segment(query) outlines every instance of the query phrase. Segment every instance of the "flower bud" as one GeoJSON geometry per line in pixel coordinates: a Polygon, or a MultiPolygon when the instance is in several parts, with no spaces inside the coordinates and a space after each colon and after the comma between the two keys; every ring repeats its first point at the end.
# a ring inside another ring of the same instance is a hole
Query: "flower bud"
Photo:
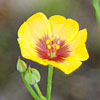
{"type": "Polygon", "coordinates": [[[25,62],[19,58],[18,57],[17,66],[17,70],[20,72],[25,72],[27,68],[27,66],[25,62]]]}
{"type": "Polygon", "coordinates": [[[39,82],[40,80],[40,74],[37,69],[36,69],[29,67],[25,74],[25,79],[30,85],[34,85],[34,84],[39,82]]]}

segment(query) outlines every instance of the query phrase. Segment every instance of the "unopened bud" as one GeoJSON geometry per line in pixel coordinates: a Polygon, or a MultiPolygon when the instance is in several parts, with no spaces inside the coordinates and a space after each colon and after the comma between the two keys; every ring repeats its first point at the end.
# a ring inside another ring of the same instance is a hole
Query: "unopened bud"
{"type": "Polygon", "coordinates": [[[39,70],[37,70],[33,68],[29,67],[25,74],[25,79],[30,85],[34,85],[34,84],[39,82],[40,80],[40,75],[38,71],[39,70]]]}
{"type": "Polygon", "coordinates": [[[25,72],[27,68],[27,66],[25,62],[19,58],[18,57],[17,66],[17,70],[20,72],[25,72]]]}

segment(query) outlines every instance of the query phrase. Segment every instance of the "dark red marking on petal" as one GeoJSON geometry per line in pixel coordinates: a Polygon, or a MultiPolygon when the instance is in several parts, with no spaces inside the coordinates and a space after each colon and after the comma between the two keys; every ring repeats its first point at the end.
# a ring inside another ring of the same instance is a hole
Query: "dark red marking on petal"
{"type": "Polygon", "coordinates": [[[68,48],[68,45],[65,45],[65,41],[63,40],[61,40],[57,38],[55,38],[53,42],[49,44],[52,45],[54,44],[52,43],[56,43],[56,45],[59,40],[59,44],[60,48],[57,50],[55,49],[54,51],[54,48],[51,48],[50,51],[47,47],[46,40],[50,40],[51,39],[47,36],[42,37],[44,38],[39,39],[39,40],[36,45],[36,49],[39,57],[41,57],[43,59],[47,59],[53,61],[60,62],[64,62],[65,58],[70,56],[70,52],[68,48]],[[50,56],[51,51],[52,52],[55,52],[55,56],[53,57],[50,56]]]}

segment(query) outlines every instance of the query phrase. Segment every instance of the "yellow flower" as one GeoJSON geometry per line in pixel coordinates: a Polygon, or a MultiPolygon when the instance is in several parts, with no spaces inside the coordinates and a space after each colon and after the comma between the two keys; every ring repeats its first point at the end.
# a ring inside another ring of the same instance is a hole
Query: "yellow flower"
{"type": "Polygon", "coordinates": [[[82,63],[82,61],[84,61],[88,59],[89,57],[85,44],[85,43],[87,39],[87,30],[85,29],[79,30],[79,25],[75,20],[68,18],[67,20],[65,17],[58,15],[51,16],[48,20],[47,17],[42,13],[40,12],[33,15],[26,21],[22,24],[18,31],[18,42],[20,46],[22,55],[23,57],[34,61],[46,66],[46,65],[50,64],[57,68],[61,70],[66,74],[69,74],[78,68],[82,63]]]}

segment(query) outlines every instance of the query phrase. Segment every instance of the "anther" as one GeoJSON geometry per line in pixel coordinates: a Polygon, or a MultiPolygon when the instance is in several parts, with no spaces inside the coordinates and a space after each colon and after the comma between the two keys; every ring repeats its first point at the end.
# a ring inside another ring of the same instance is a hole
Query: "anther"
{"type": "Polygon", "coordinates": [[[47,48],[50,49],[51,49],[51,45],[47,45],[47,48]]]}
{"type": "Polygon", "coordinates": [[[46,44],[49,44],[51,42],[48,40],[46,40],[46,44]]]}
{"type": "Polygon", "coordinates": [[[56,46],[57,51],[60,47],[60,45],[56,45],[56,46]]]}
{"type": "Polygon", "coordinates": [[[52,41],[56,38],[53,37],[51,37],[50,40],[52,41]]]}
{"type": "Polygon", "coordinates": [[[53,44],[52,47],[54,48],[56,45],[57,44],[53,44]]]}

